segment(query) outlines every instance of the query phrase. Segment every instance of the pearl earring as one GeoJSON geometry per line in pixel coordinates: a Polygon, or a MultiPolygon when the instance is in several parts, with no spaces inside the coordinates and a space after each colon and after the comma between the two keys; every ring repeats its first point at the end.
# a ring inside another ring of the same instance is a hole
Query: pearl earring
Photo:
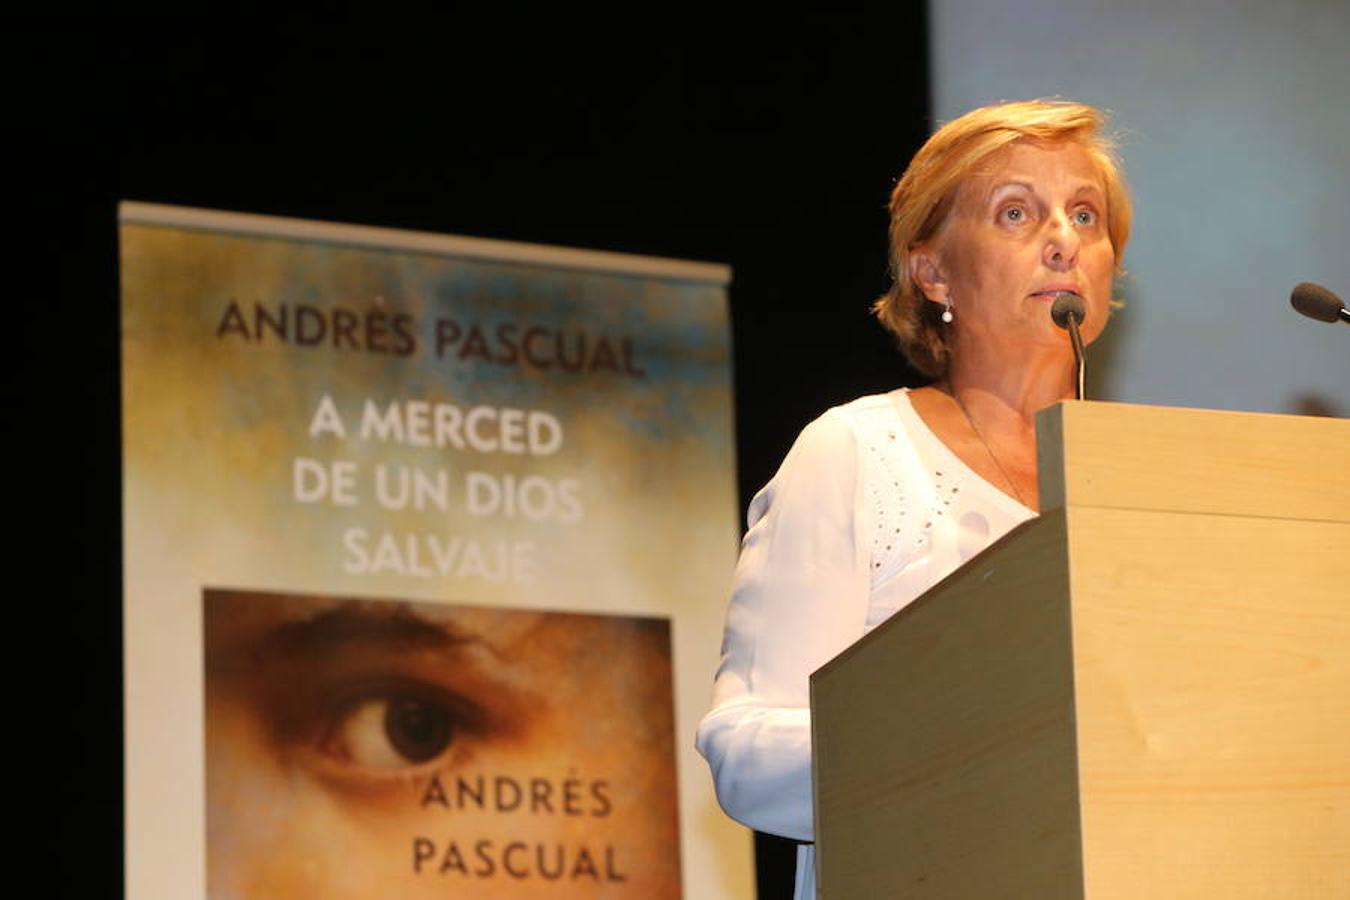
{"type": "Polygon", "coordinates": [[[951,324],[954,319],[952,300],[948,299],[945,302],[945,308],[941,315],[942,322],[946,324],[951,324]]]}

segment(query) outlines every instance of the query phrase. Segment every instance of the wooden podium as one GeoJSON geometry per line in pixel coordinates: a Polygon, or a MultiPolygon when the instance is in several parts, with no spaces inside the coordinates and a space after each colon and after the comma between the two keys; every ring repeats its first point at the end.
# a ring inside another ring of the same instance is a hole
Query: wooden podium
{"type": "Polygon", "coordinates": [[[1350,421],[1072,402],[1050,408],[1038,420],[1041,516],[1009,534],[811,676],[819,894],[826,900],[921,898],[1144,900],[1159,898],[1350,898],[1350,421]]]}

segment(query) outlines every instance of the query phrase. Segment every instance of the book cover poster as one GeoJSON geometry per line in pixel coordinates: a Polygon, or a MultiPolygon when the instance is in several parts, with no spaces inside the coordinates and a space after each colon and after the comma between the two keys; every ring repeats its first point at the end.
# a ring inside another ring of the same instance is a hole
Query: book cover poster
{"type": "Polygon", "coordinates": [[[208,893],[212,896],[678,898],[680,886],[669,621],[664,619],[207,589],[204,596],[205,738],[208,893]]]}
{"type": "Polygon", "coordinates": [[[137,204],[124,204],[121,219],[127,896],[133,897],[401,896],[469,890],[476,896],[743,896],[753,889],[750,836],[720,813],[692,734],[708,703],[737,538],[725,266],[137,204]],[[405,658],[384,672],[375,663],[381,638],[408,641],[405,658]],[[661,771],[645,741],[663,727],[674,771],[661,771]],[[482,655],[526,653],[538,655],[488,671],[482,655]],[[650,723],[622,704],[653,703],[650,723]],[[446,808],[424,793],[439,776],[446,808]],[[665,662],[646,660],[656,644],[668,647],[665,662]]]}

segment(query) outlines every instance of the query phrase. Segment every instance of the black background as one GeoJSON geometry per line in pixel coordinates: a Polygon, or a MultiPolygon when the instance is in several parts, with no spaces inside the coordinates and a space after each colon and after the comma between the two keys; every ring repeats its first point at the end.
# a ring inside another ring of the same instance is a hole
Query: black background
{"type": "MultiPolygon", "coordinates": [[[[41,197],[34,230],[57,255],[32,336],[21,333],[5,400],[44,407],[58,451],[48,457],[75,495],[61,512],[66,532],[79,512],[76,553],[61,552],[58,576],[79,600],[66,637],[69,659],[42,721],[69,755],[53,809],[79,810],[60,830],[80,860],[64,872],[73,896],[114,896],[122,884],[121,553],[116,202],[128,199],[730,263],[741,510],[771,474],[800,427],[826,408],[861,394],[919,382],[868,313],[869,303],[886,288],[885,203],[893,180],[930,129],[926,11],[921,6],[884,15],[832,11],[781,21],[782,6],[744,21],[656,7],[588,21],[574,13],[545,19],[521,7],[494,16],[370,3],[364,8],[243,15],[235,8],[169,15],[119,11],[74,23],[55,22],[15,88],[34,125],[36,159],[18,170],[22,183],[41,197]],[[67,85],[56,97],[31,89],[45,78],[67,85]],[[33,399],[39,382],[54,401],[33,399]]],[[[792,846],[759,839],[760,898],[791,897],[792,846]]],[[[19,473],[19,502],[44,505],[40,489],[19,473]]]]}

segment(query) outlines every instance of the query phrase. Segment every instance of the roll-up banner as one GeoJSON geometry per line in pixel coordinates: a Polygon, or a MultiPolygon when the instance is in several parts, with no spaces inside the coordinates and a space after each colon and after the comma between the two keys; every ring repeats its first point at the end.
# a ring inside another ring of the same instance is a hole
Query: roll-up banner
{"type": "Polygon", "coordinates": [[[124,442],[126,814],[127,893],[131,898],[386,897],[664,898],[749,896],[752,888],[749,836],[719,814],[691,735],[709,696],[737,536],[726,266],[130,203],[120,208],[124,442]]]}

